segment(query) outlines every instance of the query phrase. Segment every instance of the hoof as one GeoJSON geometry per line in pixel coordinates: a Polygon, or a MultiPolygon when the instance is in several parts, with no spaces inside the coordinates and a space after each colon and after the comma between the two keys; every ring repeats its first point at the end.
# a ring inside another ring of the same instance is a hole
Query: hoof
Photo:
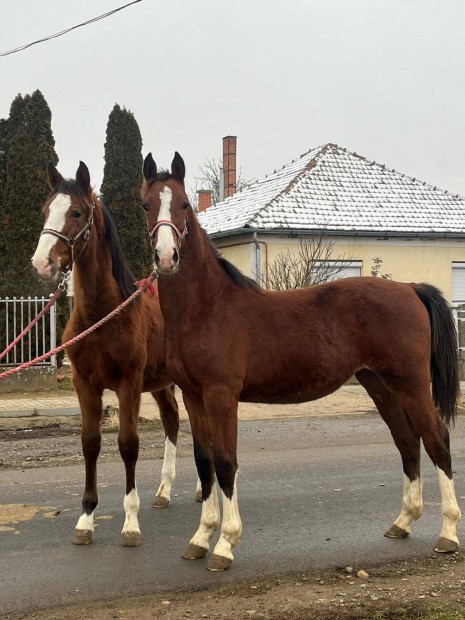
{"type": "Polygon", "coordinates": [[[169,506],[170,502],[170,500],[162,496],[156,496],[152,504],[153,507],[158,508],[164,508],[169,506]]]}
{"type": "Polygon", "coordinates": [[[92,537],[92,530],[81,530],[75,529],[74,532],[73,544],[78,545],[88,545],[93,542],[92,537]]]}
{"type": "Polygon", "coordinates": [[[196,502],[201,503],[202,503],[202,491],[200,490],[198,491],[196,491],[195,500],[196,502]]]}
{"type": "Polygon", "coordinates": [[[141,545],[141,536],[140,532],[121,532],[121,545],[125,547],[137,547],[141,545]]]}
{"type": "Polygon", "coordinates": [[[230,566],[232,562],[232,559],[217,555],[214,554],[210,559],[207,566],[207,570],[214,572],[218,572],[227,570],[230,566]]]}
{"type": "Polygon", "coordinates": [[[438,553],[452,553],[458,551],[459,547],[458,543],[452,540],[442,537],[440,537],[434,551],[438,553]]]}
{"type": "Polygon", "coordinates": [[[182,555],[182,558],[190,560],[194,560],[204,558],[208,551],[209,550],[199,546],[189,543],[185,551],[182,555]]]}
{"type": "Polygon", "coordinates": [[[410,533],[394,524],[385,532],[384,536],[390,538],[394,538],[399,539],[406,538],[409,534],[410,533]]]}

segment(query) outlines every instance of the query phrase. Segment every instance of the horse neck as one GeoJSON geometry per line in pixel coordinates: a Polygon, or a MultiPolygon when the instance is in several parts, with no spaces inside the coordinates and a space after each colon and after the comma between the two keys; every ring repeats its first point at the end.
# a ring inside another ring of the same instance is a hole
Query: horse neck
{"type": "Polygon", "coordinates": [[[203,233],[194,215],[190,214],[190,221],[188,225],[188,235],[184,238],[180,252],[180,265],[178,273],[174,276],[161,276],[158,281],[160,293],[160,304],[166,321],[170,317],[181,316],[190,311],[195,312],[201,303],[209,300],[216,286],[221,286],[221,281],[224,274],[219,266],[213,249],[203,233]]]}
{"type": "Polygon", "coordinates": [[[73,272],[74,296],[74,304],[75,312],[83,318],[93,320],[106,315],[121,301],[122,296],[112,272],[112,261],[110,249],[105,239],[105,227],[103,213],[99,205],[95,207],[94,221],[89,240],[82,252],[76,257],[73,272]]]}

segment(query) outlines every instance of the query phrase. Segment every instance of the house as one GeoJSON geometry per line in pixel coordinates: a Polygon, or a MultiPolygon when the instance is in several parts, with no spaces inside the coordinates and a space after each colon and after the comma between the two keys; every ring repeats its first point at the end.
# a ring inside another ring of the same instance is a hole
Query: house
{"type": "Polygon", "coordinates": [[[465,304],[465,198],[388,168],[335,144],[327,144],[312,149],[278,170],[234,194],[236,138],[228,135],[222,142],[226,199],[208,208],[208,202],[200,202],[199,221],[225,257],[247,274],[259,279],[264,277],[277,256],[284,251],[297,249],[299,237],[324,234],[333,243],[333,258],[348,256],[341,275],[371,275],[374,259],[382,259],[382,271],[398,281],[431,283],[439,287],[454,305],[465,304]]]}

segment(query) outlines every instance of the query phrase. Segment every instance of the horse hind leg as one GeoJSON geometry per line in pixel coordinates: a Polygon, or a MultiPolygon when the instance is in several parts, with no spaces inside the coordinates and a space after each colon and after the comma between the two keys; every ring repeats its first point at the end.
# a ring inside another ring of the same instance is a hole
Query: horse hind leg
{"type": "Polygon", "coordinates": [[[86,545],[93,543],[94,521],[94,512],[98,503],[97,478],[97,461],[101,446],[101,435],[100,426],[102,414],[102,392],[96,392],[89,390],[86,382],[82,381],[76,374],[73,380],[80,404],[81,414],[81,437],[82,447],[85,463],[85,488],[82,500],[82,513],[75,527],[73,543],[77,545],[86,545]]]}
{"type": "Polygon", "coordinates": [[[395,397],[386,387],[378,376],[371,371],[365,370],[356,374],[357,378],[366,390],[374,402],[382,418],[388,426],[392,436],[401,456],[404,474],[403,483],[403,495],[401,512],[390,527],[385,533],[386,538],[404,538],[408,536],[411,530],[411,524],[421,516],[423,507],[422,496],[422,487],[420,465],[420,435],[412,426],[407,416],[395,397]]]}
{"type": "Polygon", "coordinates": [[[457,535],[457,526],[462,516],[456,498],[452,470],[449,437],[449,432],[446,425],[440,417],[431,396],[429,380],[423,382],[416,380],[404,382],[400,386],[398,380],[390,389],[396,389],[396,397],[401,404],[411,422],[412,426],[421,437],[426,451],[438,471],[441,496],[442,520],[442,527],[435,551],[441,553],[453,552],[459,549],[459,541],[457,535]]]}
{"type": "Polygon", "coordinates": [[[139,440],[137,428],[141,389],[141,383],[134,378],[123,380],[117,390],[119,400],[120,420],[120,428],[118,438],[119,450],[125,466],[126,474],[126,487],[124,500],[125,520],[121,534],[121,544],[126,547],[135,547],[141,545],[141,534],[138,519],[138,514],[140,503],[135,480],[135,472],[139,449],[139,440]]]}
{"type": "Polygon", "coordinates": [[[153,397],[157,403],[165,434],[164,456],[160,484],[152,504],[156,508],[161,508],[166,507],[170,504],[172,486],[176,476],[176,451],[179,426],[179,414],[177,402],[174,395],[175,388],[173,384],[172,386],[158,391],[151,392],[153,397]]]}

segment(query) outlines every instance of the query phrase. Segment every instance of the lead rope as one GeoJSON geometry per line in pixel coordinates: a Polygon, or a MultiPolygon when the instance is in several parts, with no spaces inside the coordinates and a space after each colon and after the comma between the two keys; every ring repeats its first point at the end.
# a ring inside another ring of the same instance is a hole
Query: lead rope
{"type": "Polygon", "coordinates": [[[0,379],[13,375],[44,360],[69,347],[81,340],[117,315],[139,295],[146,290],[153,296],[153,282],[157,276],[153,272],[149,277],[137,283],[139,288],[127,299],[111,312],[96,323],[70,340],[46,353],[20,365],[20,366],[10,369],[0,374],[0,379]]]}
{"type": "Polygon", "coordinates": [[[67,284],[71,275],[71,271],[67,271],[54,294],[52,296],[46,305],[38,314],[8,346],[0,355],[0,360],[4,358],[23,337],[30,331],[43,315],[49,312],[51,307],[55,304],[59,296],[66,290],[67,284]]]}

